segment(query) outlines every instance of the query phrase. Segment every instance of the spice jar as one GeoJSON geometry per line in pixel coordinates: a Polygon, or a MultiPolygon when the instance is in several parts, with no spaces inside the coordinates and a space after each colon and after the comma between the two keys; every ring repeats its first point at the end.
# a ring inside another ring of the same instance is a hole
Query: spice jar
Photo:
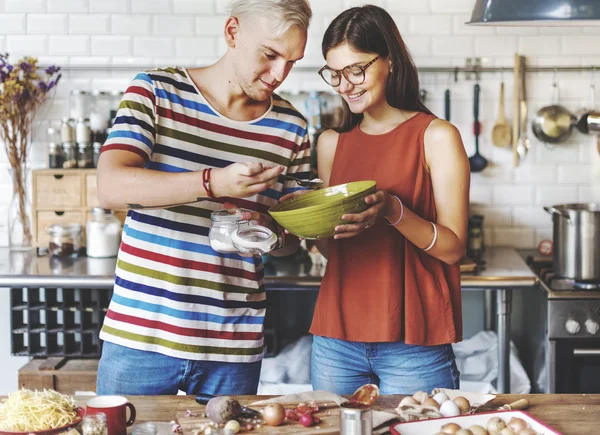
{"type": "Polygon", "coordinates": [[[62,167],[65,169],[77,168],[77,150],[75,146],[75,143],[71,142],[63,142],[62,146],[64,155],[63,156],[63,163],[62,167]]]}
{"type": "Polygon", "coordinates": [[[89,119],[85,118],[79,118],[76,125],[75,137],[77,143],[86,142],[91,142],[91,131],[90,126],[89,119]]]}
{"type": "Polygon", "coordinates": [[[61,142],[75,142],[75,133],[71,118],[63,118],[60,129],[60,134],[61,142]]]}
{"type": "Polygon", "coordinates": [[[91,216],[86,225],[87,247],[87,256],[100,258],[105,257],[114,257],[118,254],[121,238],[121,226],[120,222],[116,217],[111,210],[104,209],[101,207],[94,207],[91,212],[91,216]]]}
{"type": "Polygon", "coordinates": [[[82,424],[82,435],[107,435],[108,431],[107,426],[107,418],[106,414],[102,413],[97,413],[95,414],[87,414],[83,417],[82,424]]]}
{"type": "Polygon", "coordinates": [[[78,146],[78,159],[77,164],[78,168],[89,168],[93,167],[93,151],[92,144],[88,142],[81,142],[77,144],[78,146]]]}
{"type": "Polygon", "coordinates": [[[211,213],[211,219],[212,223],[209,238],[211,246],[215,251],[222,253],[240,253],[238,252],[257,254],[263,254],[269,252],[277,246],[279,239],[275,233],[268,228],[258,225],[253,221],[247,219],[243,219],[244,212],[250,212],[250,210],[240,209],[234,211],[222,210],[218,210],[211,213]]]}
{"type": "Polygon", "coordinates": [[[84,118],[89,116],[89,108],[88,93],[83,90],[78,90],[76,89],[71,91],[71,117],[76,119],[80,118],[84,118]]]}
{"type": "Polygon", "coordinates": [[[99,157],[102,145],[102,143],[100,142],[94,142],[92,146],[93,148],[93,167],[97,167],[99,157]]]}
{"type": "Polygon", "coordinates": [[[67,257],[77,255],[79,251],[83,246],[83,237],[81,225],[74,223],[67,224],[54,224],[50,226],[48,230],[49,240],[49,254],[58,257],[67,257]]]}
{"type": "Polygon", "coordinates": [[[48,145],[48,167],[52,169],[63,168],[63,157],[64,157],[62,145],[57,143],[51,142],[48,145]]]}
{"type": "Polygon", "coordinates": [[[480,260],[483,255],[484,251],[483,216],[481,215],[474,215],[469,218],[468,225],[467,254],[467,256],[474,260],[480,260]]]}

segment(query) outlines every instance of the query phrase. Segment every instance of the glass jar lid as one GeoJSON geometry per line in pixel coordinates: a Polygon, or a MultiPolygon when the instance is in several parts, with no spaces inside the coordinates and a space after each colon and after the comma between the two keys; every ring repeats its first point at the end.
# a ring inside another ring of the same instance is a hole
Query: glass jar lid
{"type": "Polygon", "coordinates": [[[246,220],[242,218],[244,212],[250,212],[250,210],[239,208],[234,211],[230,211],[226,209],[216,210],[211,213],[211,219],[213,223],[236,223],[246,220]]]}
{"type": "Polygon", "coordinates": [[[266,227],[257,225],[253,225],[248,227],[239,228],[231,234],[231,239],[233,244],[239,251],[244,253],[263,254],[270,252],[277,245],[278,237],[273,231],[266,227]]]}
{"type": "Polygon", "coordinates": [[[94,216],[105,216],[112,215],[113,213],[113,211],[109,209],[105,209],[99,206],[98,206],[91,208],[91,214],[94,216]]]}
{"type": "Polygon", "coordinates": [[[49,235],[59,236],[64,235],[75,235],[79,234],[82,230],[81,224],[76,223],[68,223],[64,224],[54,224],[49,227],[48,231],[49,235]]]}

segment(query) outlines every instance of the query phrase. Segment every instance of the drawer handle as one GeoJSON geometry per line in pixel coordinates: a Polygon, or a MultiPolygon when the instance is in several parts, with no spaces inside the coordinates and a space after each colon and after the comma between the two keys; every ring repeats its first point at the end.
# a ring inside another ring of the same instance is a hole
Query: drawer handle
{"type": "Polygon", "coordinates": [[[61,179],[65,176],[62,174],[53,174],[54,178],[57,179],[61,179]]]}
{"type": "Polygon", "coordinates": [[[62,211],[55,211],[54,213],[58,216],[61,216],[66,212],[62,211]]]}

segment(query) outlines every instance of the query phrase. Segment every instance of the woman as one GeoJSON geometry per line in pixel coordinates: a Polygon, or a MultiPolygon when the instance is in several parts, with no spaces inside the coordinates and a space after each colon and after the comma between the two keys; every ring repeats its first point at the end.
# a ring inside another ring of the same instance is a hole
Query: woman
{"type": "Polygon", "coordinates": [[[459,132],[453,125],[432,115],[419,99],[418,74],[394,21],[384,9],[369,5],[348,9],[333,20],[325,34],[321,49],[327,63],[318,73],[342,97],[346,115],[339,131],[328,130],[320,136],[317,147],[319,176],[328,185],[371,179],[376,180],[378,191],[364,199],[371,206],[363,213],[343,215],[348,223],[337,227],[334,238],[320,243],[321,252],[328,257],[328,265],[319,294],[310,332],[314,335],[311,367],[313,388],[351,395],[361,384],[376,383],[383,394],[411,394],[419,390],[430,392],[435,387],[458,388],[459,378],[451,343],[461,341],[462,329],[459,260],[465,251],[468,219],[469,165],[459,132]]]}

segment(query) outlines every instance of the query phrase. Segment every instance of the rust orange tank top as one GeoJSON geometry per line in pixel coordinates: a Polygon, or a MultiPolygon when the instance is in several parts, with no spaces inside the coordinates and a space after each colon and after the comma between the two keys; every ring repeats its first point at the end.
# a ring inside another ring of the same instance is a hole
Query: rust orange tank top
{"type": "MultiPolygon", "coordinates": [[[[381,219],[375,225],[356,237],[340,240],[330,239],[328,265],[319,293],[310,332],[315,335],[360,342],[382,342],[403,341],[408,344],[433,345],[452,343],[462,340],[462,323],[460,273],[459,265],[448,265],[417,248],[398,231],[381,219]]],[[[436,213],[432,185],[424,157],[424,132],[435,116],[419,113],[383,135],[369,135],[356,128],[339,136],[329,185],[369,179],[376,180],[378,190],[383,189],[400,198],[406,207],[425,219],[436,222],[436,213]]]]}

